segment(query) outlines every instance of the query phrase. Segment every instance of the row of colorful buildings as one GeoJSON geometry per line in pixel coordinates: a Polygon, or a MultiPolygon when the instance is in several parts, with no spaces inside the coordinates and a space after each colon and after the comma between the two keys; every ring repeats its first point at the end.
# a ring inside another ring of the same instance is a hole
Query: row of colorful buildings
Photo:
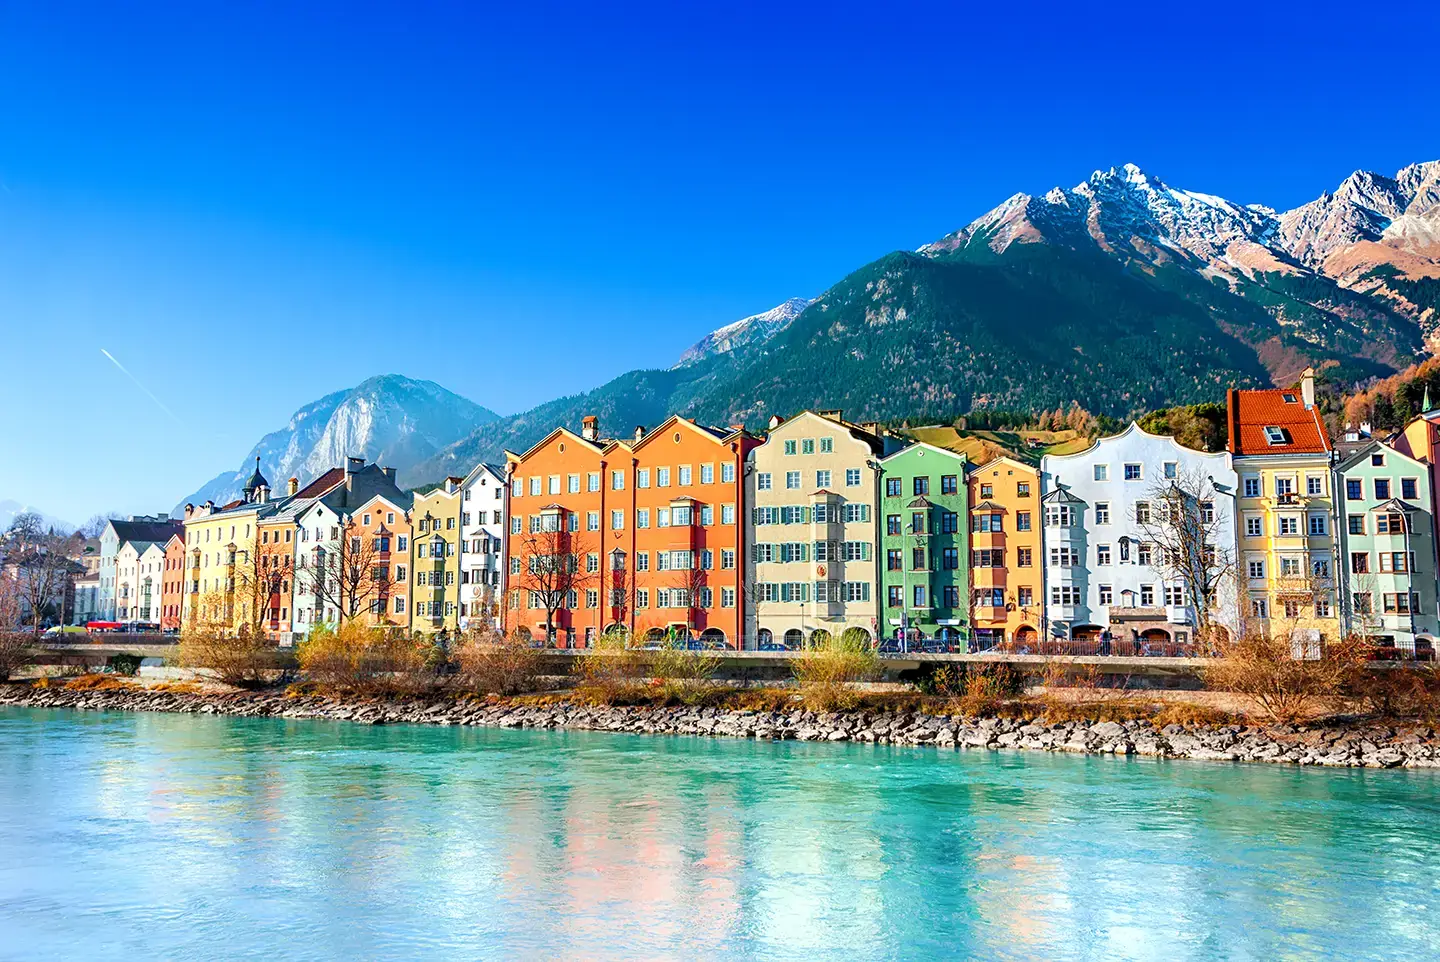
{"type": "Polygon", "coordinates": [[[1050,640],[1088,641],[1117,650],[1176,651],[1208,633],[1281,632],[1305,644],[1357,631],[1406,648],[1430,648],[1437,629],[1435,463],[1440,414],[1428,411],[1388,442],[1357,435],[1332,444],[1316,406],[1310,372],[1292,389],[1228,392],[1228,450],[1207,454],[1132,426],[1075,454],[969,462],[963,454],[844,420],[839,411],[810,411],[772,421],[763,435],[678,417],[619,437],[603,436],[597,418],[585,417],[579,433],[559,426],[530,448],[427,489],[401,491],[393,470],[354,459],[303,485],[293,477],[279,494],[257,468],[240,500],[186,507],[183,519],[146,518],[112,522],[101,540],[100,605],[119,621],[247,626],[288,644],[318,625],[353,618],[429,633],[460,632],[481,623],[575,647],[617,628],[639,639],[690,638],[720,647],[769,648],[840,636],[975,650],[1006,644],[1025,651],[1050,640]]]}

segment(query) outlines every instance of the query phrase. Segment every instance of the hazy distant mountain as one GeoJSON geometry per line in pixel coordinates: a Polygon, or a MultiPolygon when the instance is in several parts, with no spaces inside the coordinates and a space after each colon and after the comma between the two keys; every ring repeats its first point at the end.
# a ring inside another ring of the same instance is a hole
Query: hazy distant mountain
{"type": "Polygon", "coordinates": [[[363,457],[405,470],[471,433],[477,426],[496,420],[495,413],[432,382],[392,374],[373,377],[348,390],[335,392],[297,410],[285,427],[265,436],[241,461],[237,470],[224,472],[179,503],[201,504],[210,499],[219,504],[237,498],[254,468],[257,455],[261,460],[261,469],[277,494],[284,492],[287,479],[295,476],[303,485],[330,467],[343,465],[347,456],[363,457]]]}
{"type": "Polygon", "coordinates": [[[44,525],[67,533],[74,530],[76,525],[52,515],[34,506],[7,499],[0,501],[0,532],[8,529],[16,515],[27,512],[33,512],[38,514],[42,517],[44,525]]]}

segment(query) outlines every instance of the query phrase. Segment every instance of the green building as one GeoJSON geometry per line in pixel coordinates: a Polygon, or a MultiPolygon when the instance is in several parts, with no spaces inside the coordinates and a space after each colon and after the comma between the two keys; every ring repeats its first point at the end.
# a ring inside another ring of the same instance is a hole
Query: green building
{"type": "Polygon", "coordinates": [[[1341,518],[1338,527],[1344,604],[1342,610],[1349,631],[1401,650],[1434,657],[1437,626],[1435,527],[1432,512],[1430,466],[1378,441],[1371,441],[1336,465],[1341,518]]]}
{"type": "Polygon", "coordinates": [[[970,636],[968,513],[965,456],[925,443],[915,443],[881,461],[882,585],[883,634],[888,647],[898,642],[909,648],[941,646],[963,649],[970,636]]]}

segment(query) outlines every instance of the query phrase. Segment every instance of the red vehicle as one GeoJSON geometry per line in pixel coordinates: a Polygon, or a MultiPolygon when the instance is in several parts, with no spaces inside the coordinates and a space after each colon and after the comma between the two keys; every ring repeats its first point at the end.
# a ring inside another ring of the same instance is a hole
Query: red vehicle
{"type": "Polygon", "coordinates": [[[119,631],[124,627],[124,623],[113,621],[90,621],[86,623],[86,631],[92,633],[102,633],[119,631]]]}

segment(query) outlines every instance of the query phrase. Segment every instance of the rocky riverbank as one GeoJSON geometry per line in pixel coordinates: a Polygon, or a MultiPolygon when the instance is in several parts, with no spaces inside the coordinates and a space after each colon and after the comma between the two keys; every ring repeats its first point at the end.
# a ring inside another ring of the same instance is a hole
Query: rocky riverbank
{"type": "Polygon", "coordinates": [[[910,712],[737,711],[712,708],[595,707],[570,703],[535,705],[442,696],[343,699],[319,695],[293,695],[278,691],[180,691],[134,685],[110,688],[76,689],[13,684],[0,685],[0,706],[106,711],[141,711],[343,721],[365,724],[432,724],[813,741],[851,741],[947,749],[1009,749],[1370,768],[1440,768],[1440,737],[1434,729],[1369,724],[1352,726],[1276,726],[1156,727],[1147,721],[1108,722],[1047,722],[1000,718],[966,718],[910,712]]]}

